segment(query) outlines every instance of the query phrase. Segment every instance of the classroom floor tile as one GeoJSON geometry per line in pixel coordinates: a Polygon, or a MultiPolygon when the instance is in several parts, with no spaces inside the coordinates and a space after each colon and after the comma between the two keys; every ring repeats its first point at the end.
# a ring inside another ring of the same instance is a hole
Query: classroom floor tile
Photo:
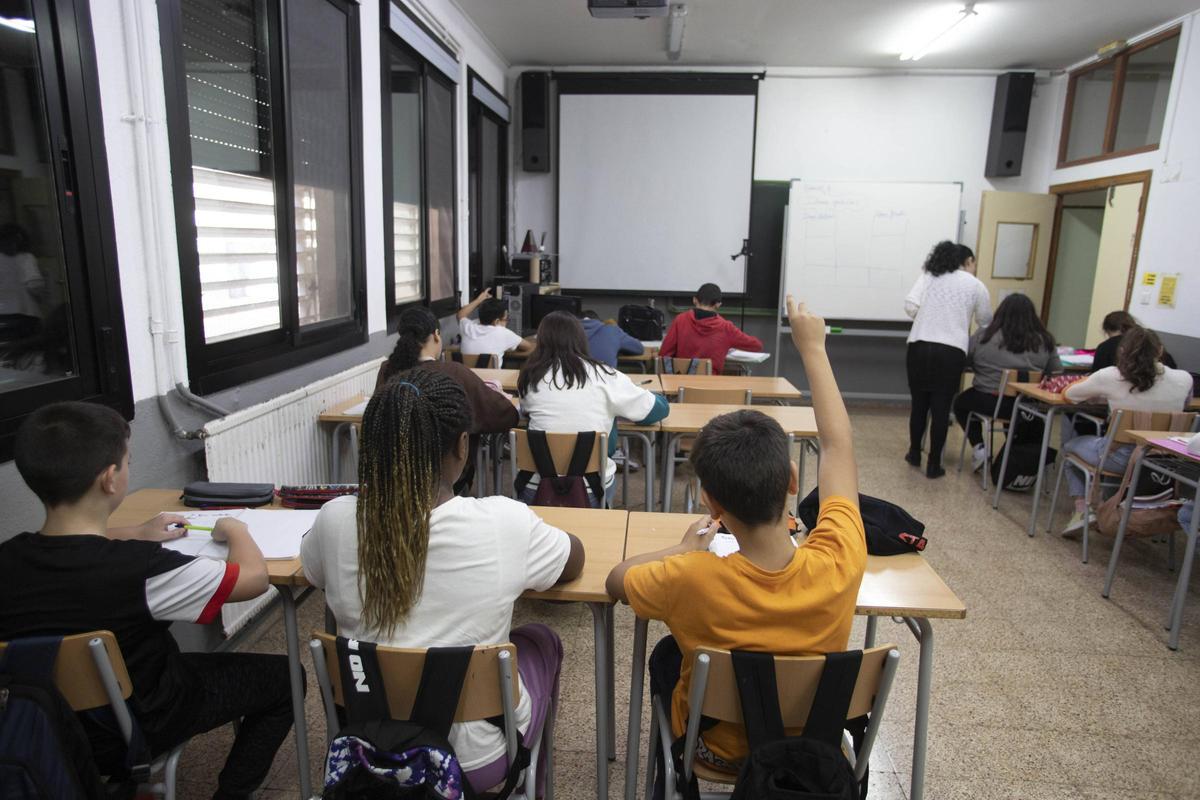
{"type": "MultiPolygon", "coordinates": [[[[862,492],[898,502],[927,525],[929,561],[969,607],[965,621],[935,621],[935,662],[925,797],[932,799],[1180,800],[1200,796],[1200,728],[1195,725],[1195,709],[1200,708],[1200,604],[1195,595],[1200,576],[1194,576],[1179,652],[1168,651],[1164,624],[1177,573],[1166,571],[1166,544],[1134,541],[1124,551],[1110,601],[1099,596],[1112,542],[1094,536],[1090,564],[1080,563],[1080,544],[1045,532],[1046,502],[1035,538],[1025,536],[1031,497],[1006,493],[997,512],[973,474],[956,475],[959,433],[952,433],[947,448],[947,477],[933,481],[901,461],[906,448],[906,409],[863,407],[853,409],[862,492]]],[[[579,605],[521,601],[514,612],[514,625],[540,621],[558,630],[566,649],[556,741],[556,792],[568,800],[595,797],[593,630],[590,611],[579,605]]],[[[871,800],[908,800],[918,647],[905,627],[881,618],[877,641],[898,643],[903,657],[871,766],[871,800]]],[[[610,799],[623,792],[633,614],[622,606],[615,615],[617,760],[609,767],[610,799]]],[[[229,728],[197,738],[185,754],[181,768],[180,800],[210,796],[232,735],[229,728]]],[[[295,797],[298,770],[290,736],[277,757],[261,798],[295,797]]],[[[284,653],[281,613],[274,608],[239,643],[239,650],[284,653]]],[[[323,760],[324,724],[313,674],[309,667],[308,716],[312,775],[319,780],[323,760]]],[[[300,607],[300,631],[308,632],[324,626],[319,594],[300,607]]],[[[643,483],[637,473],[630,477],[628,506],[640,511],[643,483]]],[[[674,489],[674,509],[683,510],[682,476],[674,489]]],[[[862,641],[864,622],[857,619],[851,641],[862,641]]],[[[666,630],[656,623],[650,629],[651,646],[666,630]]],[[[1061,501],[1056,526],[1064,524],[1068,504],[1061,501]]],[[[808,490],[816,479],[815,461],[810,460],[808,490]]],[[[643,749],[650,717],[643,711],[643,749]]]]}

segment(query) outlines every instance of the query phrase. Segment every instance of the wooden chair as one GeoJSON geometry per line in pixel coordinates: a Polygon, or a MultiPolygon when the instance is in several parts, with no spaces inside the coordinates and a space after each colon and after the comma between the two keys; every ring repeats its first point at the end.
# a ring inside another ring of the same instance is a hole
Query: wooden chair
{"type": "MultiPolygon", "coordinates": [[[[73,710],[80,713],[109,705],[117,722],[118,728],[126,746],[132,741],[133,721],[126,701],[132,696],[132,682],[114,634],[108,631],[98,631],[63,637],[54,667],[53,682],[73,710]]],[[[152,792],[169,800],[175,800],[179,761],[187,741],[161,755],[152,759],[149,769],[152,776],[162,773],[164,780],[149,787],[152,792]]],[[[7,648],[7,643],[0,641],[0,658],[7,648]]]]}
{"type": "Polygon", "coordinates": [[[995,406],[990,416],[972,410],[968,415],[961,445],[958,472],[962,473],[966,445],[968,441],[966,434],[973,422],[979,422],[982,428],[985,451],[985,462],[981,472],[981,485],[984,491],[988,490],[994,446],[994,439],[997,434],[1007,432],[1011,419],[1001,416],[1002,408],[1005,398],[1015,398],[1017,393],[1011,384],[1019,382],[1040,382],[1042,378],[1042,371],[1020,371],[1006,368],[1002,373],[995,406]]]}
{"type": "MultiPolygon", "coordinates": [[[[680,387],[677,394],[677,401],[684,404],[705,404],[752,405],[752,391],[748,389],[680,387]]],[[[685,513],[692,513],[699,500],[700,492],[698,477],[691,476],[685,488],[685,513]]],[[[676,459],[676,464],[686,462],[686,454],[690,452],[695,437],[675,437],[675,453],[670,456],[676,459]]]]}
{"type": "Polygon", "coordinates": [[[698,375],[713,375],[712,359],[702,358],[684,358],[659,356],[655,360],[655,369],[657,374],[698,375]]]}
{"type": "Polygon", "coordinates": [[[458,362],[469,368],[476,369],[494,369],[500,367],[494,354],[465,354],[458,350],[445,351],[444,355],[448,355],[450,360],[458,362]]]}
{"type": "MultiPolygon", "coordinates": [[[[1110,413],[1109,424],[1098,465],[1091,465],[1075,454],[1066,454],[1059,462],[1058,473],[1054,487],[1047,526],[1048,533],[1053,525],[1055,509],[1059,494],[1064,472],[1069,463],[1083,472],[1085,484],[1085,496],[1090,504],[1094,485],[1097,489],[1106,484],[1119,486],[1124,476],[1124,471],[1116,472],[1103,467],[1111,452],[1119,446],[1134,444],[1127,432],[1134,430],[1160,431],[1165,432],[1192,429],[1198,414],[1190,412],[1145,412],[1120,409],[1115,409],[1110,413]]],[[[1082,561],[1087,564],[1089,551],[1089,518],[1085,513],[1082,537],[1082,561]]],[[[1173,554],[1173,542],[1170,546],[1173,554]]]]}
{"type": "MultiPolygon", "coordinates": [[[[688,702],[688,725],[685,732],[683,761],[684,777],[689,780],[693,773],[701,780],[727,785],[735,784],[737,775],[720,771],[695,758],[701,716],[738,725],[744,724],[732,659],[729,651],[700,647],[695,653],[688,702]]],[[[870,714],[861,750],[856,757],[848,736],[844,734],[843,749],[854,770],[855,778],[860,781],[865,773],[886,705],[900,656],[896,645],[883,645],[865,651],[847,715],[848,720],[870,714]]],[[[787,729],[802,728],[808,717],[825,662],[825,656],[790,657],[774,656],[782,720],[787,729]]],[[[645,796],[650,797],[653,792],[655,749],[662,746],[664,758],[666,798],[679,800],[671,754],[672,734],[670,709],[661,696],[651,697],[650,743],[645,796]]],[[[729,797],[728,793],[704,793],[705,798],[729,797]]]]}
{"type": "MultiPolygon", "coordinates": [[[[519,473],[525,472],[539,474],[539,470],[529,443],[529,431],[519,428],[509,431],[511,480],[515,491],[519,473]]],[[[562,477],[576,474],[569,471],[579,434],[574,432],[557,433],[545,432],[556,475],[562,477]]],[[[608,432],[596,432],[591,453],[583,469],[577,476],[599,475],[601,489],[600,496],[595,499],[601,508],[607,507],[606,494],[602,486],[608,467],[608,432]]],[[[588,485],[591,492],[595,494],[594,487],[588,485]]]]}
{"type": "MultiPolygon", "coordinates": [[[[512,643],[497,645],[475,646],[454,717],[454,722],[478,721],[502,716],[507,756],[511,764],[517,753],[519,733],[515,711],[520,699],[516,648],[512,643]]],[[[378,646],[376,650],[391,718],[397,720],[410,720],[427,650],[378,646]]],[[[326,718],[328,740],[333,741],[339,729],[338,708],[344,705],[340,669],[336,649],[336,636],[315,631],[310,641],[310,648],[326,718]]],[[[523,772],[519,789],[510,796],[519,800],[533,800],[537,780],[537,765],[542,748],[546,749],[545,799],[553,800],[553,733],[556,708],[553,700],[540,731],[530,730],[525,737],[532,741],[530,764],[523,772]]]]}

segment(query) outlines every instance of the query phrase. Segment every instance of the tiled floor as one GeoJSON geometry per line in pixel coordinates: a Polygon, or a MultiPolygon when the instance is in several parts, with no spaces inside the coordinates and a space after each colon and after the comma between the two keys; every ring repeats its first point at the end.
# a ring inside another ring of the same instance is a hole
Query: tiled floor
{"type": "MultiPolygon", "coordinates": [[[[1025,535],[1030,497],[1005,494],[999,511],[992,511],[976,480],[967,474],[931,481],[901,461],[906,445],[905,411],[893,409],[853,409],[863,492],[897,501],[926,523],[930,544],[925,556],[969,607],[967,620],[935,622],[936,650],[926,791],[929,800],[968,798],[1039,800],[1187,799],[1200,798],[1200,612],[1194,580],[1179,653],[1167,650],[1164,623],[1175,575],[1165,570],[1165,546],[1139,540],[1127,548],[1110,601],[1099,596],[1111,543],[1097,541],[1089,565],[1079,563],[1079,544],[1040,531],[1032,540],[1025,535]]],[[[566,650],[557,736],[556,793],[567,800],[595,797],[592,619],[584,606],[519,602],[513,624],[540,620],[560,631],[566,650]]],[[[872,766],[871,799],[907,798],[915,696],[917,646],[905,626],[882,620],[878,636],[899,643],[903,657],[872,766]]],[[[633,617],[626,606],[616,614],[617,762],[610,767],[610,797],[621,797],[633,617]]],[[[183,757],[181,798],[208,797],[230,739],[228,730],[197,739],[183,757]]],[[[296,797],[296,761],[291,738],[279,754],[262,798],[296,797]]],[[[265,652],[285,652],[278,610],[257,626],[257,637],[242,648],[265,652]]],[[[308,715],[313,750],[312,773],[319,777],[324,724],[310,679],[308,715]]],[[[301,632],[322,626],[320,595],[301,606],[301,632]]],[[[632,502],[640,502],[640,480],[630,480],[632,502]]],[[[958,434],[952,434],[948,452],[957,453],[958,434]]],[[[857,621],[853,641],[861,641],[862,621],[857,621]]],[[[651,643],[664,631],[654,626],[651,643]]]]}

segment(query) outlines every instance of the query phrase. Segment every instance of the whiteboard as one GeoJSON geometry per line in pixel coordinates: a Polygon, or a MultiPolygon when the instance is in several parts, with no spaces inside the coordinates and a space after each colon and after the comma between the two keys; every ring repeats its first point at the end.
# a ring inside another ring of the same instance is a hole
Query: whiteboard
{"type": "Polygon", "coordinates": [[[745,259],[729,257],[740,251],[749,229],[756,99],[754,95],[708,95],[562,94],[559,99],[559,154],[558,229],[559,280],[563,290],[641,291],[692,294],[702,283],[714,282],[729,294],[745,290],[745,259]]]}
{"type": "Polygon", "coordinates": [[[783,290],[806,302],[811,310],[825,318],[882,321],[908,321],[903,299],[919,275],[927,254],[941,240],[958,241],[961,193],[960,183],[821,182],[794,180],[791,184],[784,247],[783,290]]]}

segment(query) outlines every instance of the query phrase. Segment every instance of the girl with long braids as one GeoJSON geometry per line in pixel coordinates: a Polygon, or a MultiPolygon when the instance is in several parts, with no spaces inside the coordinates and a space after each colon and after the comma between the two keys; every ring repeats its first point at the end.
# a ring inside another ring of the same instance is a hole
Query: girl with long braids
{"type": "MultiPolygon", "coordinates": [[[[557,690],[563,650],[557,634],[545,626],[533,624],[510,630],[514,600],[526,590],[543,590],[579,575],[585,559],[580,540],[543,522],[528,506],[504,497],[475,498],[456,496],[453,487],[467,462],[470,412],[464,392],[453,380],[431,369],[415,368],[395,376],[372,396],[364,415],[359,458],[360,493],[326,503],[301,548],[305,574],[311,583],[324,589],[340,635],[394,647],[465,646],[512,642],[517,648],[521,691],[516,713],[521,732],[542,721],[557,690]]],[[[502,730],[485,721],[454,724],[448,737],[471,784],[480,793],[502,783],[508,767],[502,730]]]]}
{"type": "Polygon", "coordinates": [[[475,455],[480,434],[503,433],[519,424],[519,415],[508,397],[491,389],[469,368],[458,362],[440,360],[443,346],[438,319],[429,309],[422,307],[411,307],[400,314],[397,341],[390,356],[381,366],[377,377],[376,392],[380,390],[390,378],[400,373],[417,367],[441,373],[452,379],[464,390],[471,413],[470,440],[470,457],[457,489],[462,492],[471,485],[475,470],[475,455]]]}
{"type": "MultiPolygon", "coordinates": [[[[1181,412],[1190,398],[1193,386],[1192,376],[1185,371],[1169,368],[1160,363],[1163,349],[1160,339],[1153,331],[1136,326],[1124,332],[1117,354],[1117,365],[1102,369],[1067,387],[1063,394],[1071,403],[1106,402],[1110,410],[1119,409],[1155,412],[1181,412]]],[[[1066,472],[1070,494],[1074,500],[1075,512],[1061,534],[1072,539],[1083,529],[1085,513],[1091,515],[1084,495],[1085,485],[1082,474],[1068,462],[1066,472]]],[[[1080,435],[1068,439],[1064,445],[1064,453],[1072,453],[1091,465],[1098,465],[1106,443],[1104,437],[1093,435],[1080,435]]],[[[1124,474],[1133,448],[1131,444],[1113,446],[1104,463],[1104,469],[1124,474]]],[[[1070,426],[1065,426],[1064,435],[1070,434],[1070,426]]]]}

